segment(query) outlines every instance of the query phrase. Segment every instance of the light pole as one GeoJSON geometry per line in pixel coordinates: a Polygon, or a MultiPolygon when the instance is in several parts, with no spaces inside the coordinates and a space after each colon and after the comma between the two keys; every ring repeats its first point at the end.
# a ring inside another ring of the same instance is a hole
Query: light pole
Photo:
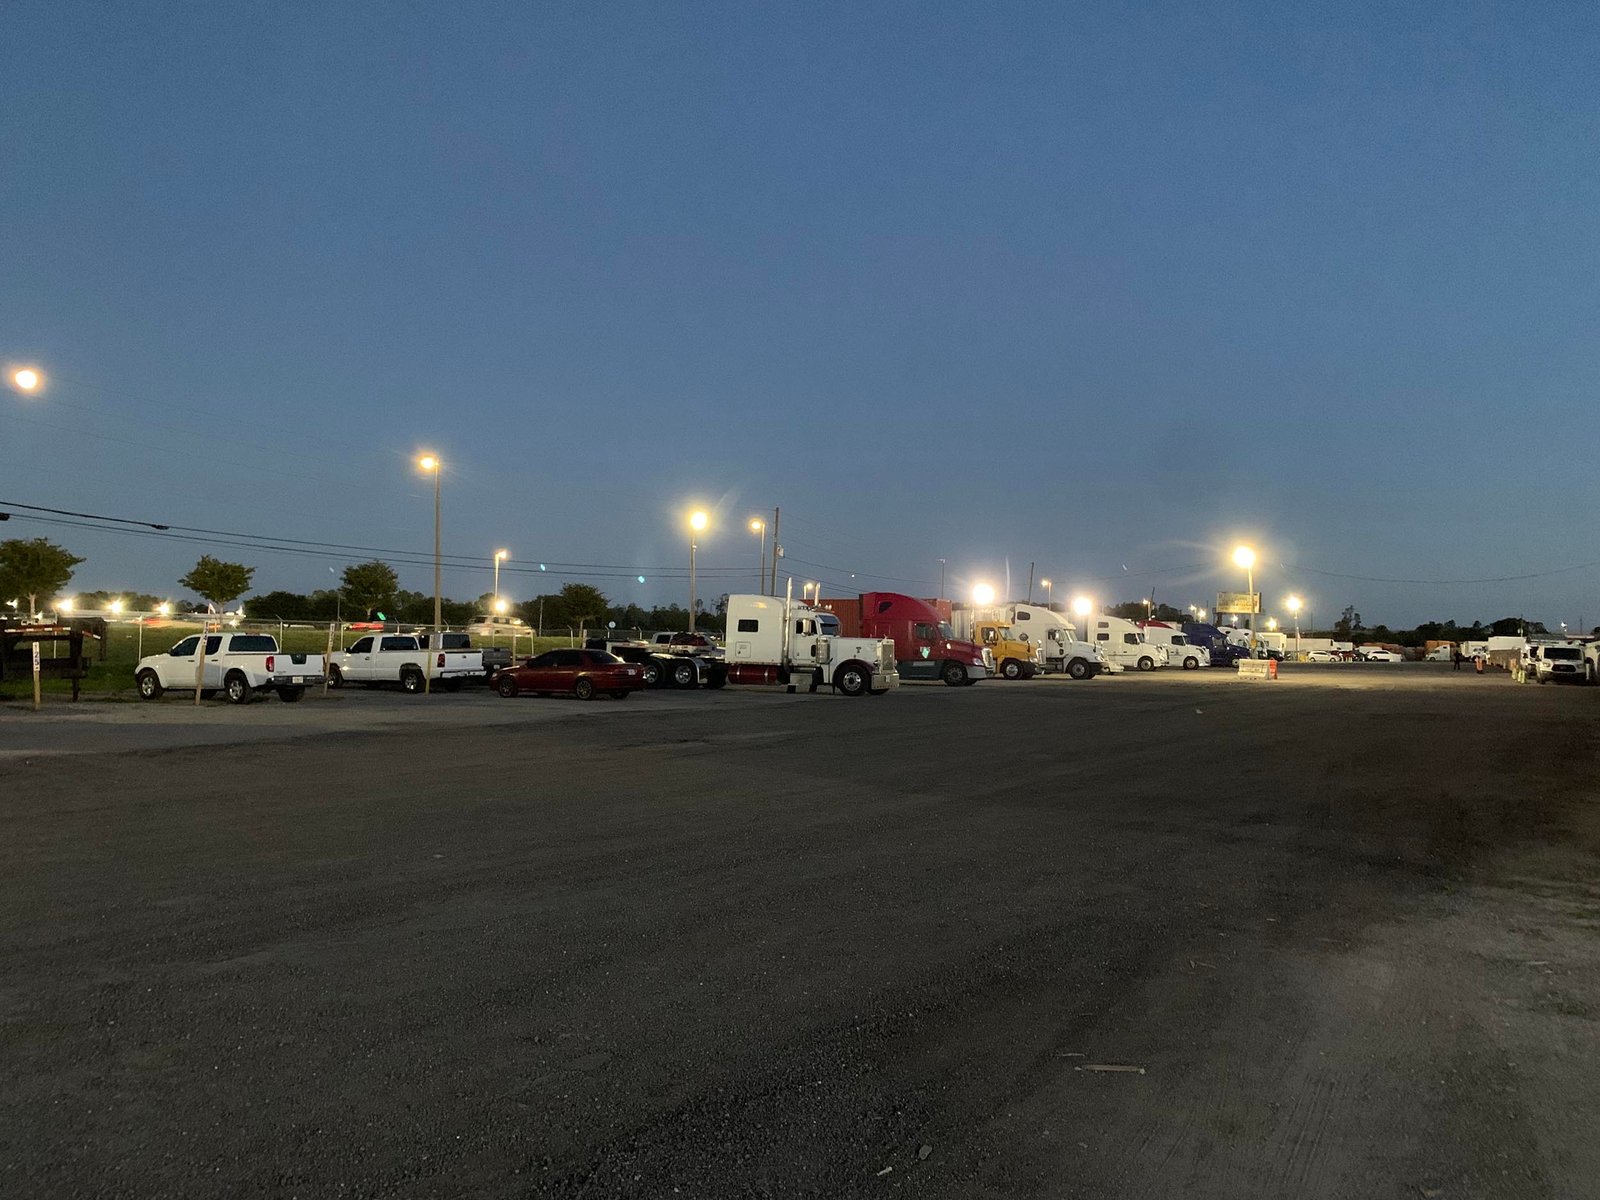
{"type": "Polygon", "coordinates": [[[1048,578],[1045,578],[1040,581],[1047,594],[1047,609],[1051,609],[1053,605],[1052,581],[1048,578]]]}
{"type": "Polygon", "coordinates": [[[1296,595],[1290,595],[1286,600],[1286,606],[1292,616],[1295,628],[1295,654],[1297,661],[1300,651],[1300,626],[1298,614],[1302,606],[1302,599],[1296,595]]]}
{"type": "Polygon", "coordinates": [[[1256,604],[1254,597],[1253,570],[1256,560],[1255,552],[1247,546],[1241,545],[1235,548],[1232,558],[1235,565],[1245,570],[1247,577],[1247,594],[1251,599],[1251,611],[1247,613],[1247,626],[1250,632],[1250,646],[1253,655],[1255,649],[1253,633],[1254,627],[1254,611],[1256,604]]]}
{"type": "Polygon", "coordinates": [[[939,589],[937,598],[942,601],[945,582],[946,559],[939,557],[938,561],[941,567],[939,589]]]}
{"type": "MultiPolygon", "coordinates": [[[[433,643],[435,647],[439,644],[442,625],[442,524],[441,487],[442,463],[438,457],[430,454],[418,458],[418,466],[425,472],[432,472],[435,483],[435,538],[433,643]]],[[[431,693],[431,666],[435,656],[431,651],[425,659],[424,688],[425,694],[431,693]]]]}
{"type": "Polygon", "coordinates": [[[492,603],[498,608],[500,597],[498,583],[501,562],[510,557],[507,549],[499,549],[494,552],[494,575],[492,603]]]}
{"type": "Polygon", "coordinates": [[[758,534],[760,539],[760,567],[758,575],[758,594],[766,595],[766,577],[765,522],[758,518],[752,518],[749,522],[750,530],[758,534]]]}
{"type": "Polygon", "coordinates": [[[704,511],[697,510],[689,516],[689,537],[690,559],[689,582],[689,605],[688,628],[690,633],[694,633],[696,626],[696,574],[697,534],[707,528],[708,516],[704,511]]]}

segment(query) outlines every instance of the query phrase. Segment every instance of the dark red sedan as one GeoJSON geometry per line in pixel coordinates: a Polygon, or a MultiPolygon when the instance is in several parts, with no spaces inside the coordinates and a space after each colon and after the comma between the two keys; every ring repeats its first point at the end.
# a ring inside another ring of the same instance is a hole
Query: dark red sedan
{"type": "Polygon", "coordinates": [[[590,700],[603,693],[624,700],[631,692],[646,687],[643,668],[626,663],[609,652],[589,649],[560,649],[550,651],[515,666],[501,669],[493,678],[493,685],[500,695],[508,698],[530,693],[536,695],[571,694],[582,700],[590,700]]]}

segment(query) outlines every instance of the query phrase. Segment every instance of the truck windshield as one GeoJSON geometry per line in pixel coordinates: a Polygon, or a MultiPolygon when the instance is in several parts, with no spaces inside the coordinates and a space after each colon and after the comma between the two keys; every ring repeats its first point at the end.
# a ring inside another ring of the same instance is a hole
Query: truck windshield
{"type": "Polygon", "coordinates": [[[938,627],[940,637],[946,640],[956,640],[956,635],[952,626],[946,622],[941,622],[938,627]]]}
{"type": "Polygon", "coordinates": [[[1549,647],[1544,651],[1546,659],[1575,661],[1581,657],[1581,653],[1576,647],[1549,647]]]}
{"type": "MultiPolygon", "coordinates": [[[[231,640],[229,648],[231,653],[273,653],[277,651],[276,641],[273,637],[260,635],[234,635],[231,640]]],[[[208,651],[210,646],[208,640],[208,651]]]]}
{"type": "Polygon", "coordinates": [[[1188,644],[1185,635],[1179,634],[1173,634],[1171,638],[1170,644],[1177,646],[1184,646],[1188,644]]]}

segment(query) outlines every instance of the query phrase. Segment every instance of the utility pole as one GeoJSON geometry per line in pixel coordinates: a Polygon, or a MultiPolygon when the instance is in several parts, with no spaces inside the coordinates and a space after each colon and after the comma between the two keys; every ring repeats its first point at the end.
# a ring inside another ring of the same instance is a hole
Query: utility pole
{"type": "Polygon", "coordinates": [[[779,540],[781,507],[775,507],[773,523],[773,551],[771,563],[771,585],[768,594],[776,595],[776,580],[778,565],[778,560],[782,555],[782,549],[779,540]]]}
{"type": "Polygon", "coordinates": [[[1026,603],[1031,604],[1031,591],[1033,584],[1033,580],[1035,569],[1035,563],[1031,561],[1030,564],[1027,589],[1027,598],[1026,603]]]}

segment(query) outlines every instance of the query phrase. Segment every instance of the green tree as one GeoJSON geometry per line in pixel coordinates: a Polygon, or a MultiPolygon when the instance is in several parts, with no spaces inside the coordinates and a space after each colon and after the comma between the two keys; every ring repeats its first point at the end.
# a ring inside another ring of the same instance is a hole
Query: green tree
{"type": "Polygon", "coordinates": [[[14,539],[0,542],[0,598],[28,597],[28,616],[38,613],[38,596],[49,597],[64,589],[71,579],[75,567],[85,560],[44,538],[14,539]]]}
{"type": "Polygon", "coordinates": [[[200,558],[193,569],[179,581],[179,585],[190,590],[221,608],[242,595],[250,586],[255,569],[240,564],[223,561],[206,554],[200,558]]]}
{"type": "Polygon", "coordinates": [[[342,576],[342,587],[345,603],[362,612],[369,620],[377,609],[389,606],[398,593],[398,577],[393,568],[378,559],[367,562],[346,566],[342,576]]]}
{"type": "Polygon", "coordinates": [[[609,610],[609,602],[600,590],[592,585],[577,583],[563,584],[560,594],[568,624],[579,627],[584,627],[604,620],[609,610]]]}
{"type": "Polygon", "coordinates": [[[1340,619],[1335,623],[1334,628],[1337,633],[1347,636],[1362,628],[1362,622],[1361,615],[1356,610],[1352,604],[1344,609],[1340,619]]]}

